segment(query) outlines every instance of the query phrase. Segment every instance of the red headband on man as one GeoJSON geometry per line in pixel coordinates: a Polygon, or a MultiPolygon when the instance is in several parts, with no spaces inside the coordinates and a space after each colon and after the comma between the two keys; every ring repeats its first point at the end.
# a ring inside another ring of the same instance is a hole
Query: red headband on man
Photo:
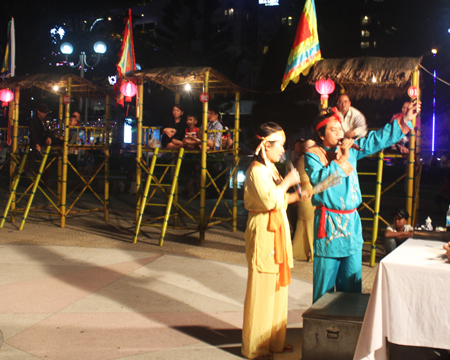
{"type": "Polygon", "coordinates": [[[332,120],[336,120],[342,123],[341,114],[340,116],[339,110],[335,107],[333,107],[332,110],[334,113],[333,115],[323,120],[316,125],[316,131],[317,131],[332,120]]]}

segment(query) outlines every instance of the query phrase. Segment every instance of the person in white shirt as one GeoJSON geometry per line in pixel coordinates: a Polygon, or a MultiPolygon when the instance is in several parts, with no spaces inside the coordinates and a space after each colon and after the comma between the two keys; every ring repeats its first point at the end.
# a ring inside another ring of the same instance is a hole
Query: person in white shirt
{"type": "Polygon", "coordinates": [[[385,245],[386,255],[393,251],[397,247],[406,240],[414,235],[414,231],[413,227],[409,224],[407,222],[409,218],[409,213],[404,209],[400,209],[394,213],[394,223],[387,227],[385,234],[385,245]]]}
{"type": "Polygon", "coordinates": [[[359,139],[360,138],[365,137],[368,131],[365,117],[360,111],[355,108],[351,106],[351,102],[349,96],[345,94],[342,94],[338,96],[337,106],[340,112],[343,116],[342,126],[344,130],[345,136],[347,138],[359,139]]]}

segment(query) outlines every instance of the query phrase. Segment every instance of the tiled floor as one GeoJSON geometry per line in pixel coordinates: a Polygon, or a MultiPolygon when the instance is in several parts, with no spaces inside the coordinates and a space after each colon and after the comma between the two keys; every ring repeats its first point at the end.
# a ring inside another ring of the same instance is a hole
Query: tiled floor
{"type": "MultiPolygon", "coordinates": [[[[245,266],[186,257],[116,249],[89,248],[65,246],[13,245],[0,245],[0,325],[4,338],[0,353],[1,360],[36,359],[58,360],[67,359],[96,359],[100,360],[115,359],[231,359],[240,357],[242,313],[247,271],[245,266]]],[[[305,281],[294,279],[290,287],[288,340],[297,345],[295,353],[279,355],[284,359],[298,359],[301,353],[300,338],[302,323],[301,315],[310,305],[312,285],[305,281]]]]}

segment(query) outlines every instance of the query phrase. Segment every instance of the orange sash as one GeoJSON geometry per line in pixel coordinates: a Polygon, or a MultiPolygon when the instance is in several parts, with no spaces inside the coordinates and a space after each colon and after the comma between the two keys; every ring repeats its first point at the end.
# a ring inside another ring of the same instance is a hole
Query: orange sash
{"type": "Polygon", "coordinates": [[[279,286],[288,286],[291,282],[290,267],[289,269],[288,258],[286,248],[286,241],[284,221],[281,210],[279,209],[277,210],[271,210],[269,214],[269,221],[268,230],[274,232],[274,249],[275,253],[274,255],[275,263],[279,265],[279,270],[277,282],[279,286]]]}

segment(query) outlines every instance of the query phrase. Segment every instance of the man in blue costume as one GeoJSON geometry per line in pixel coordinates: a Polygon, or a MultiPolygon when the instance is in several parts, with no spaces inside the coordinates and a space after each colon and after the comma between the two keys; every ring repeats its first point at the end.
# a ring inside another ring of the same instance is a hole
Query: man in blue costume
{"type": "Polygon", "coordinates": [[[335,107],[319,118],[315,125],[317,146],[310,149],[305,156],[305,169],[313,186],[326,179],[332,174],[338,174],[343,177],[342,183],[313,196],[312,204],[316,206],[314,224],[314,267],[313,302],[317,301],[325,292],[334,291],[335,285],[337,291],[362,293],[362,248],[363,242],[361,221],[357,209],[362,200],[357,171],[357,161],[362,158],[373,154],[396,143],[406,134],[410,132],[412,126],[410,122],[420,110],[420,105],[411,105],[406,115],[376,131],[372,131],[364,138],[357,140],[345,138],[342,126],[342,116],[335,107]],[[355,149],[355,145],[359,145],[359,150],[355,149]]]}

